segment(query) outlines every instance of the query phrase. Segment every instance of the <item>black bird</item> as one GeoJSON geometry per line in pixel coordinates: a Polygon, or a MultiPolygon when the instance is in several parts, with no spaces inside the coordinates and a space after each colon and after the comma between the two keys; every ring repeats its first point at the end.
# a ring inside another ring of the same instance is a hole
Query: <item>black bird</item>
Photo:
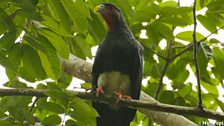
{"type": "MultiPolygon", "coordinates": [[[[131,99],[129,98],[139,99],[141,89],[141,85],[143,64],[143,50],[141,45],[134,37],[132,33],[128,27],[122,14],[119,8],[114,5],[110,3],[103,3],[98,6],[94,8],[95,12],[99,12],[102,16],[108,26],[108,32],[105,39],[101,43],[98,48],[95,58],[92,71],[92,75],[93,79],[92,84],[93,87],[96,91],[97,96],[105,93],[107,95],[115,95],[117,100],[114,102],[118,103],[121,98],[131,99]]],[[[124,107],[119,107],[117,104],[109,105],[101,103],[93,102],[93,107],[98,111],[99,115],[97,118],[97,126],[129,126],[135,115],[136,111],[137,110],[124,107]]]]}

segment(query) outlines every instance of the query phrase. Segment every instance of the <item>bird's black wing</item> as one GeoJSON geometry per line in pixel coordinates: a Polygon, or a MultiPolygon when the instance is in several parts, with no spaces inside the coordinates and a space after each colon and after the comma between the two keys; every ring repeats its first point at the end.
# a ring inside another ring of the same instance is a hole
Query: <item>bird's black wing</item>
{"type": "Polygon", "coordinates": [[[134,44],[136,51],[135,49],[134,57],[133,57],[135,62],[133,66],[133,70],[131,76],[131,83],[133,92],[132,94],[132,98],[135,99],[139,99],[141,89],[141,85],[143,70],[143,59],[144,61],[143,52],[143,48],[139,42],[135,39],[132,39],[132,43],[134,44]]]}
{"type": "Polygon", "coordinates": [[[101,67],[100,63],[102,63],[104,59],[103,52],[102,54],[103,46],[103,41],[98,47],[95,57],[93,66],[92,71],[92,88],[95,89],[97,88],[97,81],[99,74],[101,71],[101,67]]]}

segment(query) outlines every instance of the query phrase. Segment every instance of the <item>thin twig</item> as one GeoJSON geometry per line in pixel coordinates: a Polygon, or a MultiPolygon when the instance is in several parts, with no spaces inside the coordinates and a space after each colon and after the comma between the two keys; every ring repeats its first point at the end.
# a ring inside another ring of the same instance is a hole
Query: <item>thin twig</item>
{"type": "MultiPolygon", "coordinates": [[[[188,44],[185,48],[185,49],[182,50],[182,51],[175,55],[171,58],[170,57],[170,61],[174,61],[175,59],[189,50],[193,47],[193,44],[192,43],[188,44]]],[[[207,39],[209,39],[207,38],[214,34],[218,32],[219,30],[224,29],[224,26],[221,27],[212,32],[208,35],[202,39],[196,42],[199,43],[200,43],[206,40],[207,39]]]]}
{"type": "Polygon", "coordinates": [[[31,106],[30,111],[31,113],[33,109],[34,108],[36,103],[39,99],[39,97],[36,97],[34,101],[31,106]]]}
{"type": "Polygon", "coordinates": [[[144,45],[144,50],[147,50],[155,54],[160,58],[164,60],[169,60],[167,58],[159,54],[155,51],[152,49],[145,46],[144,45]]]}
{"type": "Polygon", "coordinates": [[[196,31],[197,26],[196,13],[196,0],[194,0],[193,9],[193,13],[194,25],[192,37],[193,37],[193,58],[196,70],[196,74],[198,89],[198,106],[199,108],[203,108],[202,105],[202,101],[201,90],[200,75],[200,70],[198,65],[197,56],[197,46],[196,31]]]}
{"type": "Polygon", "coordinates": [[[166,60],[167,58],[165,65],[161,74],[160,79],[157,90],[156,91],[155,95],[155,99],[158,99],[159,94],[161,90],[163,87],[163,80],[167,70],[170,63],[170,60],[168,60],[170,56],[172,49],[173,39],[171,40],[170,41],[168,45],[167,53],[166,60]]]}
{"type": "Polygon", "coordinates": [[[170,62],[166,62],[165,66],[161,74],[160,79],[157,90],[156,91],[155,95],[155,99],[158,99],[159,94],[163,86],[163,79],[168,68],[170,62]]]}

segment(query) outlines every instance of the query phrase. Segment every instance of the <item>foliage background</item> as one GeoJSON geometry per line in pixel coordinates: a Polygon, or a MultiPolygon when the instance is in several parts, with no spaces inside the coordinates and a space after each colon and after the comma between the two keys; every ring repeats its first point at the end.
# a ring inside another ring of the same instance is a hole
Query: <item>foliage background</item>
{"type": "MultiPolygon", "coordinates": [[[[104,38],[107,29],[101,17],[93,13],[93,8],[97,5],[108,0],[1,0],[0,5],[0,63],[6,70],[9,81],[3,85],[6,87],[25,88],[50,89],[50,98],[42,98],[38,100],[34,108],[30,110],[34,98],[18,96],[0,98],[0,125],[32,125],[38,122],[44,125],[57,125],[61,123],[65,123],[65,125],[95,125],[96,112],[90,105],[90,101],[82,100],[78,98],[69,99],[68,95],[65,90],[69,85],[72,80],[72,77],[64,73],[61,68],[60,57],[68,59],[70,53],[83,59],[92,58],[91,48],[97,45],[104,38]],[[39,82],[34,86],[28,86],[27,83],[21,82],[19,77],[29,82],[39,82]],[[44,83],[38,81],[44,80],[49,78],[53,79],[44,83]]],[[[176,32],[176,29],[193,25],[192,6],[179,6],[177,2],[172,0],[168,1],[162,0],[109,0],[111,2],[120,7],[133,34],[141,43],[144,47],[145,62],[144,73],[145,83],[141,90],[154,97],[159,83],[165,78],[170,80],[168,84],[163,87],[158,99],[160,102],[170,104],[185,106],[197,106],[197,89],[193,82],[185,83],[190,75],[189,69],[195,72],[193,61],[193,51],[191,47],[181,55],[177,55],[192,43],[192,30],[176,32]],[[145,37],[140,37],[142,32],[145,32],[145,37]],[[161,43],[166,46],[162,48],[161,43]],[[167,71],[163,70],[167,67],[167,71]]],[[[213,37],[206,38],[207,35],[197,32],[197,39],[202,41],[198,45],[198,60],[201,73],[201,83],[203,87],[203,106],[207,109],[224,111],[223,96],[219,96],[220,92],[218,91],[217,87],[223,88],[224,70],[224,43],[213,37]]],[[[197,0],[197,11],[204,9],[205,14],[197,14],[197,21],[201,23],[205,29],[212,33],[219,28],[224,26],[224,8],[222,0],[197,0]]],[[[141,124],[145,126],[153,122],[139,112],[131,126],[141,124]]],[[[187,117],[191,120],[198,124],[200,121],[208,119],[194,117],[187,117]]],[[[90,84],[85,83],[81,86],[87,88],[90,84]]]]}

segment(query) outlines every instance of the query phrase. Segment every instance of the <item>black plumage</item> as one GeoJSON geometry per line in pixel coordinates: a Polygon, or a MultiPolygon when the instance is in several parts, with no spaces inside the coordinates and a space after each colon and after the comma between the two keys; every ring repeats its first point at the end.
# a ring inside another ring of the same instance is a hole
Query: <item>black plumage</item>
{"type": "MultiPolygon", "coordinates": [[[[97,94],[101,94],[103,93],[111,95],[118,93],[119,93],[123,96],[129,96],[134,99],[139,99],[141,89],[141,85],[143,64],[143,52],[141,44],[135,39],[130,30],[126,24],[123,16],[120,10],[114,5],[110,3],[103,3],[96,7],[95,11],[99,12],[103,17],[108,26],[108,32],[105,39],[101,43],[98,48],[95,58],[92,71],[92,75],[93,79],[92,84],[95,89],[96,87],[97,94]]],[[[97,126],[129,126],[135,115],[136,111],[137,110],[124,107],[119,107],[115,105],[109,105],[97,102],[93,102],[93,106],[98,112],[100,117],[97,118],[97,126]]]]}

